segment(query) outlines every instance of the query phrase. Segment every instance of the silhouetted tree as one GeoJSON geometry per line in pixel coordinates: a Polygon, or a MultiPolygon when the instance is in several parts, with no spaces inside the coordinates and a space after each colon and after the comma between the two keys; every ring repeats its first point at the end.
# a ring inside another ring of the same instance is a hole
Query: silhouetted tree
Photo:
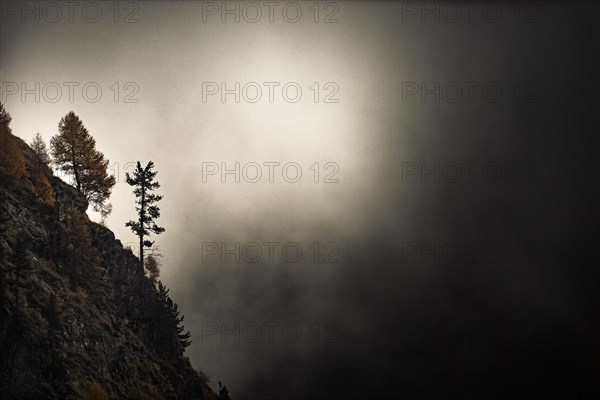
{"type": "Polygon", "coordinates": [[[6,125],[8,126],[12,120],[12,118],[8,112],[5,109],[2,102],[0,102],[0,124],[6,125]]]}
{"type": "MultiPolygon", "coordinates": [[[[46,144],[43,139],[40,133],[37,131],[30,145],[33,151],[34,151],[40,160],[36,160],[46,166],[50,166],[51,160],[46,144]]],[[[39,164],[38,167],[42,167],[39,164]]]]}
{"type": "Polygon", "coordinates": [[[73,288],[78,286],[82,281],[93,285],[98,276],[95,275],[95,268],[98,264],[100,259],[100,255],[97,249],[93,245],[89,230],[87,217],[75,208],[69,207],[64,211],[64,218],[60,226],[61,248],[64,255],[64,259],[68,261],[70,265],[69,274],[73,288]]]}
{"type": "Polygon", "coordinates": [[[51,161],[46,144],[45,143],[39,132],[37,132],[30,145],[36,156],[33,162],[32,179],[35,184],[35,190],[41,203],[52,206],[55,202],[55,194],[47,175],[51,172],[49,168],[51,161]]]}
{"type": "Polygon", "coordinates": [[[154,204],[164,198],[151,192],[161,187],[154,179],[158,172],[152,171],[154,164],[151,160],[143,169],[139,160],[132,177],[128,172],[126,175],[126,182],[131,186],[136,188],[132,191],[136,197],[136,210],[138,214],[138,221],[131,220],[125,224],[138,236],[140,249],[139,254],[140,263],[144,266],[144,247],[151,248],[155,242],[144,239],[152,233],[156,234],[160,234],[166,230],[156,225],[154,220],[160,216],[160,209],[154,204]]]}
{"type": "Polygon", "coordinates": [[[189,331],[184,333],[184,329],[183,323],[184,317],[180,315],[177,304],[173,302],[169,295],[169,290],[159,281],[157,287],[157,302],[155,310],[153,312],[153,320],[156,322],[154,326],[155,334],[155,339],[160,350],[164,353],[173,356],[180,356],[184,353],[186,348],[191,344],[191,335],[189,331]]]}
{"type": "Polygon", "coordinates": [[[18,180],[27,175],[26,165],[22,154],[14,141],[9,125],[12,119],[9,113],[4,108],[4,107],[0,101],[0,176],[3,180],[7,178],[18,180]]]}
{"type": "Polygon", "coordinates": [[[192,342],[191,339],[191,334],[188,329],[188,331],[184,333],[184,324],[183,326],[184,316],[180,314],[177,304],[173,302],[169,298],[169,304],[171,315],[172,320],[174,324],[177,337],[178,350],[182,355],[186,348],[190,346],[192,342]]]}
{"type": "Polygon", "coordinates": [[[109,162],[102,153],[96,150],[96,143],[77,115],[70,111],[59,123],[59,133],[51,138],[50,145],[54,164],[58,166],[61,170],[74,179],[76,189],[85,196],[92,205],[95,211],[99,212],[104,216],[110,214],[112,207],[107,202],[110,196],[112,189],[116,182],[114,176],[109,175],[107,171],[109,162]]]}
{"type": "Polygon", "coordinates": [[[229,395],[229,391],[225,385],[222,385],[221,381],[219,381],[219,391],[218,400],[231,400],[230,396],[229,395]]]}

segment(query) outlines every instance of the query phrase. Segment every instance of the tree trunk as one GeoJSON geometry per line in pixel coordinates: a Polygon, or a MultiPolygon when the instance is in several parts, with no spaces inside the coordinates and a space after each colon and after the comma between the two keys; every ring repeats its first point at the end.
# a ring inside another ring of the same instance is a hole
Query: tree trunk
{"type": "Polygon", "coordinates": [[[144,271],[144,255],[143,240],[144,236],[143,231],[144,233],[144,227],[143,223],[145,210],[145,181],[142,177],[141,183],[141,187],[142,193],[140,205],[139,223],[140,225],[139,229],[140,229],[139,233],[140,243],[140,253],[139,251],[140,262],[142,267],[142,271],[144,271]]]}
{"type": "Polygon", "coordinates": [[[81,192],[81,184],[79,174],[79,170],[77,166],[76,167],[74,146],[71,142],[71,153],[73,169],[74,174],[76,182],[76,188],[78,192],[81,192]]]}

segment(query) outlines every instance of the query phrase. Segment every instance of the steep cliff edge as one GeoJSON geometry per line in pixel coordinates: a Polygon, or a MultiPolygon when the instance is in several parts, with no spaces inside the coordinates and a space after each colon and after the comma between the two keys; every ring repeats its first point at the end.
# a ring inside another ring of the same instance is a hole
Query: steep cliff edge
{"type": "Polygon", "coordinates": [[[36,155],[23,141],[14,137],[30,171],[29,176],[18,181],[2,180],[0,187],[0,399],[75,398],[156,399],[217,399],[217,395],[209,388],[206,375],[193,369],[177,340],[177,330],[164,306],[171,299],[146,277],[135,255],[123,246],[110,230],[89,220],[86,214],[87,202],[76,190],[46,170],[53,192],[54,203],[41,200],[37,183],[32,171],[36,168],[36,155]]]}

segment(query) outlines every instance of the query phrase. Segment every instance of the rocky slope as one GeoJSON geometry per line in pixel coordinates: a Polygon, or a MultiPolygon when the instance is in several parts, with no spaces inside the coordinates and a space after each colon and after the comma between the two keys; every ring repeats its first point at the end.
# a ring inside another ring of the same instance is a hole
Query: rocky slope
{"type": "Polygon", "coordinates": [[[48,168],[43,171],[49,178],[54,194],[54,205],[41,200],[33,172],[38,160],[36,155],[22,140],[13,137],[23,154],[30,172],[28,177],[17,182],[2,179],[0,193],[0,399],[74,398],[159,399],[218,399],[207,383],[207,377],[194,369],[177,344],[177,333],[172,327],[161,325],[156,309],[161,300],[157,288],[145,275],[135,255],[123,246],[110,230],[89,220],[86,215],[87,201],[73,188],[54,176],[48,168]]]}

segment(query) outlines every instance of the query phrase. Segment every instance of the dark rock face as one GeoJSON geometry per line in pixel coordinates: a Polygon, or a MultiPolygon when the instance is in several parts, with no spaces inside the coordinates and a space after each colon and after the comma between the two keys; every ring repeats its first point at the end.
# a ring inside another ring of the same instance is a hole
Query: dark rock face
{"type": "MultiPolygon", "coordinates": [[[[18,183],[3,183],[0,187],[0,399],[92,398],[169,399],[217,399],[216,394],[208,387],[206,375],[193,369],[189,361],[178,352],[164,350],[156,339],[156,329],[161,329],[153,319],[149,305],[156,304],[158,295],[155,286],[145,275],[135,255],[125,249],[110,230],[89,220],[86,215],[87,200],[74,189],[56,177],[51,177],[50,182],[55,193],[56,203],[52,206],[41,204],[36,196],[34,182],[28,178],[18,183]],[[66,217],[67,209],[71,218],[84,220],[83,236],[87,230],[89,247],[85,248],[86,241],[72,235],[73,230],[66,217]]],[[[30,168],[36,156],[26,144],[15,138],[30,168]]]]}

